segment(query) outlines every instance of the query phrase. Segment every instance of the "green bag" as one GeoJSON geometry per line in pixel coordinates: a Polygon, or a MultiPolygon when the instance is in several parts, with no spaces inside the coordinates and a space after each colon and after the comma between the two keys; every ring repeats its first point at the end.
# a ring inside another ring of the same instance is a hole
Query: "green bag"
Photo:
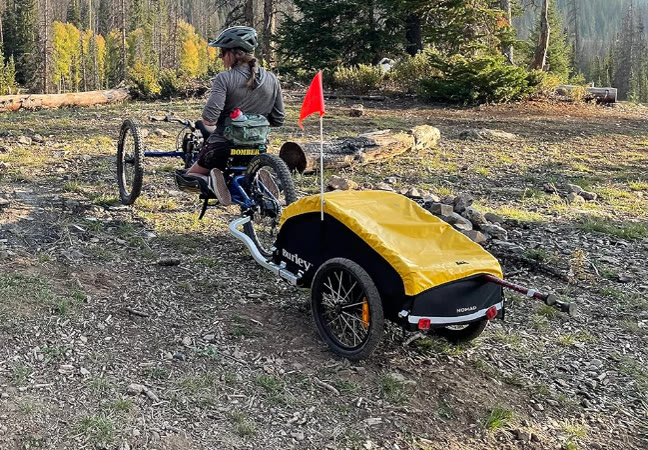
{"type": "Polygon", "coordinates": [[[225,127],[223,134],[226,139],[235,145],[262,145],[267,143],[269,132],[270,134],[270,124],[265,116],[258,114],[252,114],[244,113],[248,120],[241,121],[232,121],[228,116],[225,122],[225,127]]]}

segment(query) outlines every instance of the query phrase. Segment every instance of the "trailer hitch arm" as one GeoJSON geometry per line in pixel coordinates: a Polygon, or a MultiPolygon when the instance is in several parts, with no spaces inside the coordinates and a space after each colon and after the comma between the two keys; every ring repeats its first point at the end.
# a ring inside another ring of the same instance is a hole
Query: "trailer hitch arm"
{"type": "Polygon", "coordinates": [[[483,277],[490,282],[494,283],[522,294],[530,298],[534,298],[542,301],[546,304],[554,307],[563,312],[567,313],[572,317],[575,313],[575,304],[573,303],[559,301],[555,294],[543,294],[534,290],[506,281],[492,275],[484,274],[483,277]]]}

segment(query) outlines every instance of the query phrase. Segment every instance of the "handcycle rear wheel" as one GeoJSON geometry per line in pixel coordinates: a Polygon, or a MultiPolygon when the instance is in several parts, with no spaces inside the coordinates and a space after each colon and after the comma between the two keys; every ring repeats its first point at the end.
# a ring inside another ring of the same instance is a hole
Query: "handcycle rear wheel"
{"type": "Polygon", "coordinates": [[[334,258],[325,262],[317,271],[312,282],[311,301],[313,317],[320,335],[330,348],[338,355],[352,360],[364,359],[372,353],[382,338],[384,326],[384,314],[380,295],[377,288],[371,278],[363,268],[353,261],[343,258],[334,258]]]}
{"type": "Polygon", "coordinates": [[[117,149],[117,178],[119,189],[121,202],[126,205],[130,205],[134,203],[139,196],[141,192],[143,180],[143,169],[144,147],[138,126],[131,119],[126,119],[122,124],[119,137],[117,149]]]}
{"type": "Polygon", "coordinates": [[[255,205],[251,212],[251,219],[244,227],[244,231],[253,241],[263,256],[270,257],[279,231],[279,222],[283,209],[297,199],[296,191],[289,171],[282,159],[272,154],[264,153],[257,156],[251,161],[246,170],[244,183],[247,193],[253,201],[255,205]]]}

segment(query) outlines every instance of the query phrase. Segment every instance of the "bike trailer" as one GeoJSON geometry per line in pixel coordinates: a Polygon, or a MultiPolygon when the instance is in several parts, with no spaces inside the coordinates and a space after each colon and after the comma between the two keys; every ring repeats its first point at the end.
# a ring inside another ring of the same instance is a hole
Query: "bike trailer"
{"type": "Polygon", "coordinates": [[[248,220],[239,218],[230,224],[231,232],[247,244],[257,262],[297,286],[311,288],[311,301],[314,319],[321,336],[336,354],[352,359],[368,357],[380,340],[384,319],[392,320],[409,330],[433,331],[455,342],[468,341],[478,336],[492,318],[503,317],[504,303],[502,287],[507,287],[571,313],[573,309],[571,304],[560,302],[552,295],[546,295],[504,281],[500,264],[494,256],[446,223],[404,196],[387,191],[334,191],[324,195],[323,220],[320,194],[302,198],[283,209],[273,255],[268,259],[261,256],[251,239],[237,229],[248,220]]]}
{"type": "Polygon", "coordinates": [[[480,275],[489,274],[502,278],[502,272],[498,261],[479,245],[404,196],[386,191],[336,191],[325,194],[324,221],[320,217],[320,197],[316,195],[301,199],[286,208],[282,216],[275,254],[277,261],[285,263],[287,269],[296,273],[301,272],[300,284],[308,286],[318,268],[329,259],[339,257],[354,261],[366,271],[375,283],[381,296],[386,317],[396,319],[399,313],[406,311],[409,324],[417,325],[421,318],[429,319],[431,325],[446,325],[450,323],[464,323],[483,318],[490,307],[495,306],[498,311],[503,308],[501,287],[484,280],[480,275]]]}

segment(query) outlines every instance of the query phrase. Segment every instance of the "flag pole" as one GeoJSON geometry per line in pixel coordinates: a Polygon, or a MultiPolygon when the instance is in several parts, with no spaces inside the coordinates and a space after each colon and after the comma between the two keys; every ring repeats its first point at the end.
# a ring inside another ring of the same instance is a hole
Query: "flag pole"
{"type": "Polygon", "coordinates": [[[321,221],[324,221],[324,176],[323,145],[324,143],[323,138],[323,117],[320,113],[320,189],[321,211],[321,221]]]}

